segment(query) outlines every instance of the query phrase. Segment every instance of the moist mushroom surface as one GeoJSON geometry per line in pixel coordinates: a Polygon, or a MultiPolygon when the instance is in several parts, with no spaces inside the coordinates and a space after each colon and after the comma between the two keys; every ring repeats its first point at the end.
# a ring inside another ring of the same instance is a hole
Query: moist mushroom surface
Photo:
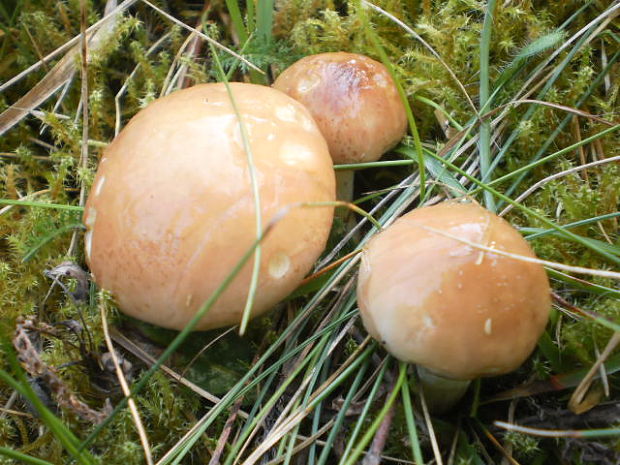
{"type": "Polygon", "coordinates": [[[391,148],[405,135],[407,124],[405,109],[395,84],[386,68],[380,63],[368,57],[354,53],[337,52],[313,55],[303,58],[281,73],[274,83],[274,87],[284,92],[305,105],[310,111],[328,142],[330,153],[335,163],[357,163],[374,161],[391,148]]]}
{"type": "Polygon", "coordinates": [[[389,352],[401,360],[418,364],[443,377],[462,380],[502,374],[515,369],[529,356],[545,327],[551,305],[548,279],[542,265],[480,250],[439,233],[441,232],[494,249],[528,257],[535,257],[530,246],[509,223],[476,204],[450,201],[434,206],[417,209],[405,215],[372,239],[364,251],[358,281],[358,301],[364,325],[372,336],[383,344],[389,352]]]}
{"type": "MultiPolygon", "coordinates": [[[[85,256],[98,285],[112,293],[123,311],[135,317],[169,328],[181,329],[225,278],[256,239],[256,217],[247,155],[243,143],[239,122],[224,84],[204,84],[176,92],[155,101],[136,115],[104,152],[85,209],[85,256]]],[[[309,113],[303,106],[284,94],[269,87],[233,82],[230,86],[247,132],[259,186],[263,227],[286,207],[303,202],[321,202],[334,200],[335,185],[334,174],[326,143],[309,113]]],[[[252,315],[261,314],[287,296],[299,283],[324,248],[332,221],[332,207],[293,208],[275,227],[263,243],[258,289],[252,315]]],[[[198,330],[239,323],[246,299],[252,270],[249,262],[199,324],[198,330]]]]}

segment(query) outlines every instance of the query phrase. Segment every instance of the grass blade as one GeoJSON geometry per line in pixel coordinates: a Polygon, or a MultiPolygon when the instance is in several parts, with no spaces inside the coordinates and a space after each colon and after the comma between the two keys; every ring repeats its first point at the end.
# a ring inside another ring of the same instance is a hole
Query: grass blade
{"type": "MultiPolygon", "coordinates": [[[[490,90],[489,62],[490,46],[493,22],[493,14],[495,6],[495,0],[489,0],[487,4],[481,36],[479,51],[480,55],[480,73],[479,96],[480,114],[489,110],[491,102],[489,98],[490,90]]],[[[481,122],[479,134],[479,141],[478,145],[479,149],[480,177],[482,182],[486,182],[490,180],[491,150],[491,131],[490,122],[486,119],[481,122]]],[[[495,213],[496,209],[494,198],[490,192],[486,191],[484,193],[485,206],[489,210],[495,213]]]]}
{"type": "Polygon", "coordinates": [[[9,448],[0,446],[0,455],[3,455],[12,459],[20,461],[22,463],[34,465],[53,465],[52,463],[20,452],[9,448]]]}
{"type": "MultiPolygon", "coordinates": [[[[423,465],[424,462],[418,437],[417,432],[409,388],[409,380],[408,376],[402,384],[401,393],[406,423],[412,450],[412,454],[414,461],[417,465],[423,465]]],[[[406,372],[408,364],[400,361],[399,368],[401,374],[404,370],[406,377],[406,372]]]]}

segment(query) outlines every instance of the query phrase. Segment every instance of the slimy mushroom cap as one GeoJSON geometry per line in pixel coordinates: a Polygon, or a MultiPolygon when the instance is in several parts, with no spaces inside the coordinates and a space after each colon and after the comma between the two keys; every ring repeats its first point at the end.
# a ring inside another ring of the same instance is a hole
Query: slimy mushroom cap
{"type": "Polygon", "coordinates": [[[369,162],[378,160],[382,155],[397,144],[406,133],[407,123],[405,109],[395,84],[386,68],[380,63],[364,55],[342,52],[334,52],[308,56],[295,63],[280,74],[273,86],[289,95],[306,106],[313,116],[328,143],[331,156],[336,164],[369,162]]]}
{"type": "Polygon", "coordinates": [[[466,380],[482,376],[494,376],[514,370],[530,355],[546,325],[551,304],[548,279],[542,265],[481,250],[438,232],[443,232],[470,242],[527,257],[536,257],[529,245],[509,223],[476,204],[449,201],[438,205],[417,209],[405,215],[372,239],[363,253],[357,290],[358,302],[364,325],[372,336],[383,344],[388,351],[401,360],[418,364],[438,375],[447,378],[466,380]]]}
{"type": "MultiPolygon", "coordinates": [[[[98,285],[111,292],[124,313],[167,328],[181,329],[227,276],[256,239],[256,217],[248,162],[238,119],[225,84],[203,84],[176,92],[155,101],[136,115],[104,152],[85,209],[85,253],[87,261],[98,285]]],[[[248,134],[259,186],[263,227],[285,209],[303,202],[334,201],[335,189],[334,174],[326,143],[309,113],[301,104],[271,87],[231,82],[230,87],[248,134]]],[[[332,222],[332,207],[292,208],[263,241],[259,283],[252,315],[263,313],[285,298],[300,282],[324,248],[332,222]]],[[[249,262],[199,324],[197,329],[208,329],[239,323],[247,296],[252,270],[249,262]]]]}

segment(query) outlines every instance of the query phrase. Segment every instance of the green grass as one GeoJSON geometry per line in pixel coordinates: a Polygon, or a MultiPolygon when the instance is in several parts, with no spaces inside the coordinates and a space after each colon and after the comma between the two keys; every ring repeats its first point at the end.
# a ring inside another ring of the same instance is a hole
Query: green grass
{"type": "MultiPolygon", "coordinates": [[[[544,261],[597,271],[617,271],[620,260],[618,229],[619,171],[610,162],[551,180],[520,202],[514,200],[531,186],[553,174],[594,160],[618,156],[618,37],[611,22],[620,5],[594,1],[539,2],[417,1],[336,2],[329,0],[244,2],[225,0],[203,10],[201,2],[122,2],[112,43],[95,51],[88,69],[90,156],[88,167],[81,166],[82,137],[79,77],[38,107],[41,118],[29,117],[3,134],[0,182],[0,336],[9,346],[17,316],[34,316],[50,324],[74,320],[82,322],[92,343],[85,352],[76,349],[86,334],[63,332],[61,337],[43,336],[42,358],[60,374],[77,396],[98,407],[102,401],[95,394],[102,372],[71,363],[105,351],[98,308],[114,305],[93,287],[89,303],[75,303],[47,281],[42,272],[70,259],[84,265],[83,253],[69,255],[70,231],[79,230],[79,187],[90,183],[105,145],[147,101],[187,82],[247,80],[265,85],[297,58],[314,52],[344,50],[368,54],[386,64],[406,104],[410,134],[382,161],[335,169],[356,169],[356,199],[347,207],[357,212],[355,233],[336,223],[323,265],[360,249],[379,231],[405,212],[433,200],[469,195],[493,210],[513,206],[506,219],[516,225],[544,261]],[[210,44],[193,51],[185,47],[191,29],[210,44]],[[446,132],[440,127],[435,111],[448,121],[446,132]]],[[[216,403],[163,377],[162,365],[170,366],[197,384],[179,360],[185,344],[207,345],[218,333],[195,333],[191,330],[247,262],[252,261],[271,225],[257,220],[256,241],[185,329],[158,337],[158,329],[142,330],[114,310],[109,318],[139,345],[158,348],[155,363],[145,367],[129,352],[118,350],[134,364],[132,391],[158,464],[208,463],[231,413],[239,406],[219,463],[352,464],[361,461],[391,408],[395,409],[381,463],[429,463],[439,453],[447,463],[502,463],[502,446],[520,463],[550,463],[551,457],[562,457],[566,463],[579,463],[579,449],[599,447],[618,450],[618,424],[544,427],[518,422],[533,411],[547,419],[567,410],[566,401],[620,325],[620,294],[615,276],[590,276],[548,269],[554,292],[572,306],[564,309],[560,301],[533,357],[513,374],[478,381],[454,412],[432,419],[440,450],[432,446],[413,370],[367,339],[356,308],[355,274],[361,256],[355,254],[309,284],[281,310],[248,324],[244,338],[256,354],[244,373],[231,381],[216,403]],[[169,402],[190,406],[187,415],[167,415],[169,402]],[[515,420],[508,425],[510,403],[497,399],[519,398],[515,420]],[[529,442],[504,433],[505,428],[529,436],[529,442]]],[[[124,396],[109,392],[115,410],[101,425],[86,425],[68,410],[53,411],[33,390],[10,349],[0,353],[0,407],[7,406],[14,391],[20,394],[0,417],[0,462],[139,464],[145,457],[124,396]],[[8,411],[26,411],[24,397],[34,406],[35,416],[17,417],[8,411]],[[48,435],[38,440],[39,427],[48,435]]],[[[39,64],[40,57],[75,44],[80,28],[79,2],[11,1],[12,9],[0,7],[0,82],[0,112],[27,93],[65,51],[39,64]]],[[[611,403],[617,402],[619,373],[617,348],[606,364],[611,403]]],[[[102,17],[104,2],[89,2],[88,27],[102,17]]],[[[208,349],[198,356],[197,366],[213,357],[208,349]]],[[[601,397],[594,407],[604,417],[606,406],[601,397]]],[[[223,368],[240,360],[216,360],[223,368]]]]}

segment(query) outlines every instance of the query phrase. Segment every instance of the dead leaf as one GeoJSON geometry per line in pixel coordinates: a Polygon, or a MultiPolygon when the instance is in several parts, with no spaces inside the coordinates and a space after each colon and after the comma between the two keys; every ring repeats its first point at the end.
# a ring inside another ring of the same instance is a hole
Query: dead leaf
{"type": "Polygon", "coordinates": [[[87,300],[89,293],[89,287],[90,275],[74,262],[67,261],[62,263],[50,270],[45,270],[44,275],[52,280],[62,288],[65,293],[80,303],[87,300]],[[60,279],[68,277],[75,279],[77,283],[75,290],[71,291],[60,279]]]}

